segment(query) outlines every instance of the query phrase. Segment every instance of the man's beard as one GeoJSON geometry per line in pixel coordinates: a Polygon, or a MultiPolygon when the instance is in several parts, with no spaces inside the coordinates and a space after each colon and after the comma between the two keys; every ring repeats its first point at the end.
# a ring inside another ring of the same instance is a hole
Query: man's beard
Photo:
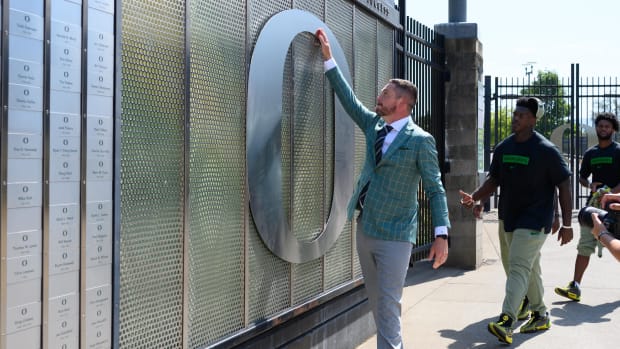
{"type": "Polygon", "coordinates": [[[613,134],[609,134],[605,136],[603,136],[599,134],[597,134],[597,137],[599,141],[604,140],[604,141],[609,140],[611,139],[612,135],[613,134]]]}
{"type": "Polygon", "coordinates": [[[385,106],[376,106],[375,111],[378,114],[376,115],[383,116],[388,115],[393,114],[396,108],[395,106],[392,106],[392,108],[385,108],[385,106]]]}

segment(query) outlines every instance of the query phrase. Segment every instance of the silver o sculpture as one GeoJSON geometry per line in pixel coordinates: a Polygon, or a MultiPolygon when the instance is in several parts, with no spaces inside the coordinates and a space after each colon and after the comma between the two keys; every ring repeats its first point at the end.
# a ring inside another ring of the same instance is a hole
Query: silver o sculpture
{"type": "Polygon", "coordinates": [[[353,157],[354,125],[339,102],[335,97],[334,188],[329,216],[320,235],[311,241],[300,242],[292,232],[285,214],[282,201],[281,131],[283,76],[288,49],[295,36],[303,32],[315,33],[317,29],[324,28],[331,45],[334,57],[347,81],[351,83],[350,73],[343,51],[337,40],[327,25],[310,13],[299,10],[287,10],[274,15],[265,25],[258,38],[252,56],[248,81],[246,153],[251,213],[259,233],[266,246],[277,256],[292,263],[303,263],[320,257],[325,254],[337,239],[345,225],[347,203],[353,187],[353,157]]]}

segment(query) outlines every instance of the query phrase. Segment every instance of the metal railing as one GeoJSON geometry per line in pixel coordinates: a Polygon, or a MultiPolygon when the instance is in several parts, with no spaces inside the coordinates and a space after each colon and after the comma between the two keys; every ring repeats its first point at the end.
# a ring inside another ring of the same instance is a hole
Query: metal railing
{"type": "MultiPolygon", "coordinates": [[[[446,79],[444,36],[436,32],[410,17],[405,17],[402,31],[397,32],[395,75],[413,82],[418,88],[418,100],[412,114],[415,123],[433,135],[436,141],[440,166],[445,163],[445,88],[444,84],[446,79]]],[[[424,192],[420,186],[419,202],[420,206],[418,219],[419,225],[417,243],[412,255],[412,262],[425,258],[430,247],[433,236],[430,207],[424,192]]],[[[445,172],[442,168],[442,177],[445,172]]]]}
{"type": "MultiPolygon", "coordinates": [[[[545,113],[541,119],[537,121],[536,130],[551,140],[564,155],[572,171],[573,204],[575,209],[583,208],[589,194],[588,189],[581,186],[578,180],[578,173],[583,153],[591,146],[598,142],[594,128],[594,118],[598,112],[611,112],[617,115],[620,102],[620,83],[617,77],[581,77],[579,73],[579,64],[571,64],[571,77],[559,77],[553,72],[543,71],[533,78],[504,78],[485,76],[485,170],[488,168],[494,147],[503,139],[511,134],[511,117],[517,98],[524,96],[539,97],[545,104],[545,113]]],[[[616,140],[620,135],[616,134],[616,140]]]]}

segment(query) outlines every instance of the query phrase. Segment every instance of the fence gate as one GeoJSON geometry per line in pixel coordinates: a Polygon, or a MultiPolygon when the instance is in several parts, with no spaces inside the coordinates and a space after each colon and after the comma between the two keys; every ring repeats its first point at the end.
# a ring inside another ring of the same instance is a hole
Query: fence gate
{"type": "MultiPolygon", "coordinates": [[[[511,122],[512,114],[517,98],[524,96],[531,96],[539,98],[545,103],[545,113],[541,119],[537,121],[536,130],[552,141],[564,155],[572,171],[573,200],[574,210],[584,206],[589,193],[587,188],[582,187],[578,180],[578,173],[583,153],[591,146],[598,143],[594,126],[594,118],[598,112],[611,112],[618,115],[620,85],[617,77],[580,77],[579,64],[571,64],[571,77],[559,77],[555,72],[541,71],[534,78],[504,78],[485,76],[485,170],[488,170],[494,147],[503,139],[511,134],[511,122]]],[[[616,133],[616,140],[620,136],[616,133]]]]}
{"type": "MultiPolygon", "coordinates": [[[[445,71],[445,59],[444,36],[435,32],[414,19],[407,17],[404,27],[404,31],[398,32],[395,59],[395,75],[413,82],[418,88],[418,100],[412,114],[414,122],[434,136],[437,145],[439,165],[444,164],[445,160],[445,71]]],[[[416,261],[426,257],[434,236],[429,203],[420,185],[419,196],[420,205],[419,212],[417,246],[414,250],[412,256],[412,261],[416,261]]],[[[442,177],[445,172],[442,168],[442,177]]]]}

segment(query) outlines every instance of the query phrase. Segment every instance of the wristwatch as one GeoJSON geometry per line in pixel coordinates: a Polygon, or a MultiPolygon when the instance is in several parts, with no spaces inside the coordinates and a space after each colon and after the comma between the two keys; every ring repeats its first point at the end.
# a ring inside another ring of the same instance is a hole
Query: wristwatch
{"type": "Polygon", "coordinates": [[[449,236],[446,234],[438,234],[440,235],[436,235],[434,239],[433,240],[433,241],[438,238],[440,238],[446,240],[447,240],[448,244],[448,247],[450,247],[450,245],[451,245],[449,236]]]}

